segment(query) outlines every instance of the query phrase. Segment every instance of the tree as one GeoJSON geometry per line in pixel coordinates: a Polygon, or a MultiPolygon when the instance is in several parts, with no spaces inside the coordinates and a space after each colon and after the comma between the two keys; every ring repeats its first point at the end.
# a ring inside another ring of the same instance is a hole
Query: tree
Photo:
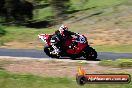
{"type": "Polygon", "coordinates": [[[0,16],[2,16],[4,12],[4,8],[5,0],[0,0],[0,16]]]}
{"type": "Polygon", "coordinates": [[[27,1],[23,1],[18,3],[16,3],[18,4],[14,7],[12,13],[11,11],[11,16],[14,17],[15,20],[24,21],[27,19],[32,19],[33,15],[33,11],[34,7],[33,7],[32,3],[31,3],[27,1]]]}
{"type": "MultiPolygon", "coordinates": [[[[2,9],[4,7],[5,1],[6,0],[0,0],[0,9],[2,9]]],[[[2,10],[0,10],[0,11],[1,11],[2,10]]]]}
{"type": "Polygon", "coordinates": [[[27,1],[23,0],[0,0],[0,12],[1,14],[0,15],[5,17],[5,20],[8,21],[13,21],[11,20],[18,21],[24,21],[28,19],[32,19],[33,15],[33,8],[34,10],[33,4],[27,1]]]}

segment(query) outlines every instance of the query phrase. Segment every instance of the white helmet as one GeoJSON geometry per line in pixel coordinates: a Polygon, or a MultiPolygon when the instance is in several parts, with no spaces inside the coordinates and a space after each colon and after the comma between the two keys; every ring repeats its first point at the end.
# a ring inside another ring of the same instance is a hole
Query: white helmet
{"type": "Polygon", "coordinates": [[[64,34],[63,33],[64,31],[69,29],[68,28],[66,25],[61,25],[59,29],[60,33],[64,34]]]}

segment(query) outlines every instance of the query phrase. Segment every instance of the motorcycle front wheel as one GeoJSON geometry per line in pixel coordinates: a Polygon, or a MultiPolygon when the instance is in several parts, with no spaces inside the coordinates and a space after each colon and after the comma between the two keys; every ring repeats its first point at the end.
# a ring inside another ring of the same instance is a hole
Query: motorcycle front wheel
{"type": "Polygon", "coordinates": [[[44,53],[45,51],[46,55],[52,58],[59,58],[60,56],[53,54],[49,53],[53,51],[53,48],[50,46],[46,45],[44,48],[44,53]]]}

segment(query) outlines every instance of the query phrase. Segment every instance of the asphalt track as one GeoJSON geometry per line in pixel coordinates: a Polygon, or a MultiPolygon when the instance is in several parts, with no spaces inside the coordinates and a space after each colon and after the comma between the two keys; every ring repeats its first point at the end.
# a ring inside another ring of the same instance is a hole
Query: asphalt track
{"type": "MultiPolygon", "coordinates": [[[[6,49],[0,48],[0,56],[4,56],[19,57],[25,57],[36,58],[41,59],[50,58],[42,51],[44,50],[40,50],[28,49],[6,49]]],[[[106,52],[98,52],[98,58],[96,59],[102,59],[100,60],[105,59],[109,59],[114,60],[120,58],[131,58],[132,60],[132,53],[120,53],[106,52]]]]}

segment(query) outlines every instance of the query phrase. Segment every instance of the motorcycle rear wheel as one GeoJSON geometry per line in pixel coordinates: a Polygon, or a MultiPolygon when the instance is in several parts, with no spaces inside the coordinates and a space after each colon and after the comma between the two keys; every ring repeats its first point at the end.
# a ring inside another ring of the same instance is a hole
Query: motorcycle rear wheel
{"type": "Polygon", "coordinates": [[[85,48],[83,55],[85,59],[86,57],[86,60],[96,60],[97,56],[97,52],[95,51],[96,50],[91,47],[86,47],[86,50],[85,48]]]}
{"type": "Polygon", "coordinates": [[[59,58],[61,56],[50,54],[50,52],[53,51],[52,47],[50,46],[45,46],[44,48],[44,52],[47,53],[45,54],[52,58],[59,58]]]}

